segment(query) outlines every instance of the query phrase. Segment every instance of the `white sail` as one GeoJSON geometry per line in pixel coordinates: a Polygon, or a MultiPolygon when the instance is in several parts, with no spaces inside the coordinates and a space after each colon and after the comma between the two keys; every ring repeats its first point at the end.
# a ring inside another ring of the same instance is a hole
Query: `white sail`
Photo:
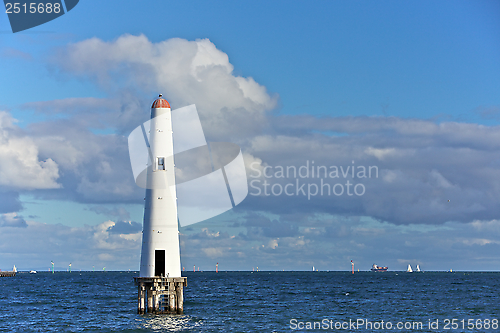
{"type": "Polygon", "coordinates": [[[417,263],[416,270],[417,272],[421,272],[419,265],[417,263]]]}
{"type": "Polygon", "coordinates": [[[407,270],[407,272],[413,272],[413,271],[410,264],[409,263],[407,270]]]}

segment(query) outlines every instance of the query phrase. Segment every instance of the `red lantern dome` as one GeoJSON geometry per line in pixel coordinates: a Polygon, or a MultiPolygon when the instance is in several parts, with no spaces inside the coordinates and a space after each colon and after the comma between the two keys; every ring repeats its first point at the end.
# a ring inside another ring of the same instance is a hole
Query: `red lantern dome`
{"type": "Polygon", "coordinates": [[[151,107],[152,108],[170,108],[170,105],[168,101],[162,98],[162,94],[160,94],[158,98],[154,101],[151,107]]]}

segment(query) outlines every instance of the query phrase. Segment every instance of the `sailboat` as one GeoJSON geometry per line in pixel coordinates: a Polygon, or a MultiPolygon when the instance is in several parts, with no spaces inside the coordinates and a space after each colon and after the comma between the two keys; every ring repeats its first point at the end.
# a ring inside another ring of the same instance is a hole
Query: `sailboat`
{"type": "Polygon", "coordinates": [[[419,265],[417,264],[416,268],[416,272],[421,272],[419,265]]]}
{"type": "Polygon", "coordinates": [[[409,263],[407,270],[407,272],[413,272],[413,271],[410,264],[409,263]]]}

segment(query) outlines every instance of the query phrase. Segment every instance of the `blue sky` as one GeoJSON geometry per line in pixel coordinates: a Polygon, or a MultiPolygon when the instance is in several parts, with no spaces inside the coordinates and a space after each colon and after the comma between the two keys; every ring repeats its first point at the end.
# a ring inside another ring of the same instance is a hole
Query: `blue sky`
{"type": "MultiPolygon", "coordinates": [[[[94,1],[86,0],[60,18],[23,32],[12,34],[6,14],[0,14],[0,104],[2,132],[0,178],[1,211],[0,230],[0,267],[45,268],[53,259],[63,269],[71,261],[75,269],[104,265],[110,269],[138,269],[139,258],[138,226],[142,219],[142,190],[134,187],[130,165],[117,172],[106,171],[127,163],[126,136],[147,117],[150,102],[161,91],[175,108],[196,103],[208,141],[238,142],[249,166],[255,161],[259,167],[301,165],[310,160],[325,166],[378,165],[380,178],[366,180],[367,194],[358,198],[250,196],[231,212],[181,230],[183,265],[213,269],[212,260],[229,269],[310,269],[311,265],[326,270],[350,269],[351,258],[366,270],[375,262],[395,270],[404,269],[409,262],[430,269],[499,270],[500,228],[497,189],[500,185],[499,123],[500,111],[500,4],[496,1],[397,2],[339,1],[248,1],[238,2],[94,1]],[[190,72],[183,62],[194,61],[189,52],[211,49],[212,54],[198,53],[204,71],[190,72]],[[232,89],[244,78],[261,93],[247,91],[238,98],[232,89]],[[47,239],[9,247],[8,243],[27,233],[47,239]],[[89,240],[76,246],[71,237],[89,240]],[[88,252],[88,256],[76,255],[76,251],[88,252]],[[18,156],[30,156],[29,163],[18,156]]],[[[271,180],[284,185],[283,179],[271,180]]]]}

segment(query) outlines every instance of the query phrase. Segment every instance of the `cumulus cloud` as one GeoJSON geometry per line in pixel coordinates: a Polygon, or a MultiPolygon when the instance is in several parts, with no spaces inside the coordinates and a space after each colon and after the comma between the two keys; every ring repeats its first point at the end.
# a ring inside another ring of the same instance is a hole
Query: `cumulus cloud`
{"type": "Polygon", "coordinates": [[[54,120],[32,124],[27,128],[31,136],[38,144],[39,155],[43,158],[52,159],[60,166],[61,174],[60,181],[63,185],[63,189],[55,192],[36,192],[39,196],[49,198],[60,197],[88,203],[119,202],[130,202],[140,200],[144,192],[136,186],[133,179],[128,154],[126,137],[115,134],[96,134],[72,120],[60,120],[54,120]]]}
{"type": "Polygon", "coordinates": [[[114,93],[124,87],[162,92],[169,100],[174,108],[192,104],[196,104],[206,128],[207,135],[214,141],[232,136],[237,138],[260,131],[262,127],[267,121],[265,114],[276,106],[277,97],[269,94],[264,86],[258,84],[253,78],[233,75],[233,66],[229,61],[228,55],[217,49],[215,45],[207,39],[191,41],[176,38],[156,43],[150,42],[146,36],[124,35],[113,41],[108,42],[95,38],[76,43],[62,49],[55,57],[56,67],[64,73],[92,78],[104,88],[114,93]]]}
{"type": "Polygon", "coordinates": [[[62,187],[57,181],[59,177],[59,169],[57,163],[49,157],[44,160],[40,160],[38,147],[31,137],[17,133],[12,119],[8,113],[4,112],[0,112],[0,186],[3,186],[15,189],[50,189],[62,187]]]}

